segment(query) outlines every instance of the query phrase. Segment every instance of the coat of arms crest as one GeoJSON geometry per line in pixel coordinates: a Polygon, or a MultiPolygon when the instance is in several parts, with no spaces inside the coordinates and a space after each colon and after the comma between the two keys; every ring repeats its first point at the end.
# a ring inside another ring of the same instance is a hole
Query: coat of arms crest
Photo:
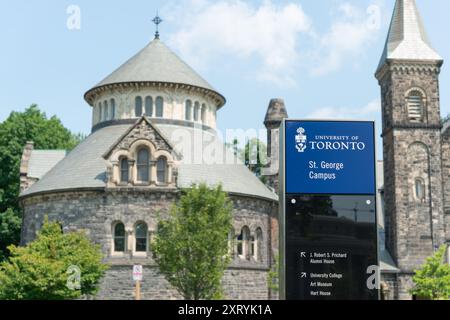
{"type": "Polygon", "coordinates": [[[306,132],[305,129],[300,127],[297,131],[297,135],[295,136],[296,148],[297,149],[299,153],[303,153],[306,150],[307,146],[307,137],[305,133],[306,132]]]}

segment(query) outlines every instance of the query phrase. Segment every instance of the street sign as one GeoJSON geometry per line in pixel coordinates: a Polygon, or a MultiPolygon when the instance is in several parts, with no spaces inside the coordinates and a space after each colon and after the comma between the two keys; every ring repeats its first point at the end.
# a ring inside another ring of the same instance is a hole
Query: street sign
{"type": "Polygon", "coordinates": [[[378,299],[379,293],[377,288],[378,270],[378,245],[376,207],[376,198],[375,127],[374,122],[342,121],[319,121],[285,120],[282,127],[280,140],[282,149],[280,175],[280,269],[281,297],[290,300],[340,300],[344,299],[367,300],[378,299]],[[371,277],[375,280],[372,286],[371,277]]]}
{"type": "Polygon", "coordinates": [[[136,281],[142,281],[143,279],[143,269],[142,265],[134,265],[133,268],[133,280],[136,281]]]}

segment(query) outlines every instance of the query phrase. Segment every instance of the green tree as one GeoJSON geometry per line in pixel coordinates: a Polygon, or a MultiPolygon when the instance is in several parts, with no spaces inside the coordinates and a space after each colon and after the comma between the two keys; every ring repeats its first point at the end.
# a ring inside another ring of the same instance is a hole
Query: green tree
{"type": "Polygon", "coordinates": [[[33,141],[36,149],[58,149],[71,150],[84,138],[81,134],[76,135],[72,134],[69,130],[64,127],[59,119],[55,117],[48,119],[45,113],[41,112],[36,105],[32,105],[23,112],[12,112],[8,118],[4,122],[0,124],[0,235],[0,259],[7,254],[7,246],[11,244],[17,244],[21,228],[17,228],[17,219],[21,219],[21,214],[18,201],[19,191],[19,178],[20,162],[24,147],[27,141],[33,141]]]}
{"type": "Polygon", "coordinates": [[[232,225],[232,204],[220,185],[213,189],[209,189],[205,184],[191,186],[192,188],[186,191],[177,204],[172,207],[168,220],[160,222],[156,236],[152,246],[155,259],[159,266],[160,271],[185,299],[194,300],[203,300],[218,299],[222,297],[222,290],[221,281],[225,270],[231,261],[228,250],[228,238],[232,225]]]}
{"type": "Polygon", "coordinates": [[[411,290],[411,294],[423,299],[440,300],[448,300],[450,297],[450,265],[445,260],[445,255],[447,250],[447,246],[443,246],[431,257],[427,258],[426,263],[422,266],[420,270],[417,270],[413,280],[415,287],[411,290]]]}
{"type": "Polygon", "coordinates": [[[23,247],[10,246],[11,255],[8,260],[0,263],[0,300],[51,300],[74,299],[79,298],[83,295],[94,295],[97,291],[98,283],[108,267],[102,263],[102,254],[99,246],[92,244],[84,233],[80,232],[63,234],[60,224],[53,222],[48,222],[47,217],[44,224],[35,241],[23,247]],[[76,277],[79,269],[79,278],[76,277]]]}

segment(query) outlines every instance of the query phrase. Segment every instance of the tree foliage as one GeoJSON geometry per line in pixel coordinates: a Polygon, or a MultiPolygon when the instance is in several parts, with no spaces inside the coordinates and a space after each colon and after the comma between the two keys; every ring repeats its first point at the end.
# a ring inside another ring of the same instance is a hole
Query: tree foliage
{"type": "Polygon", "coordinates": [[[415,283],[415,287],[411,290],[411,294],[424,299],[439,300],[446,300],[450,299],[450,265],[445,260],[445,255],[447,250],[447,246],[443,246],[431,257],[427,258],[426,263],[418,270],[413,278],[413,282],[415,283]]]}
{"type": "Polygon", "coordinates": [[[60,224],[53,222],[48,222],[47,218],[35,241],[23,247],[10,246],[11,255],[8,260],[0,264],[0,300],[51,300],[74,299],[79,298],[83,295],[91,295],[97,292],[98,283],[108,267],[102,263],[102,254],[99,246],[92,244],[84,233],[80,232],[63,234],[60,224]],[[76,269],[80,271],[78,280],[76,269]]]}
{"type": "Polygon", "coordinates": [[[230,260],[228,249],[228,237],[232,227],[232,204],[227,195],[220,186],[210,190],[205,184],[192,186],[181,198],[178,204],[174,205],[171,210],[169,220],[159,222],[157,234],[152,245],[155,259],[159,266],[160,271],[166,278],[180,293],[185,298],[191,300],[207,300],[221,298],[221,280],[230,260]]]}
{"type": "Polygon", "coordinates": [[[27,141],[33,141],[36,149],[58,149],[71,150],[84,138],[81,134],[76,135],[72,134],[69,130],[64,127],[59,119],[55,117],[48,119],[45,113],[41,112],[36,105],[32,105],[23,112],[12,112],[8,118],[4,122],[0,124],[0,235],[0,259],[8,253],[6,249],[8,245],[18,243],[20,228],[17,228],[17,221],[21,216],[18,200],[20,179],[19,180],[20,162],[24,147],[27,141]]]}

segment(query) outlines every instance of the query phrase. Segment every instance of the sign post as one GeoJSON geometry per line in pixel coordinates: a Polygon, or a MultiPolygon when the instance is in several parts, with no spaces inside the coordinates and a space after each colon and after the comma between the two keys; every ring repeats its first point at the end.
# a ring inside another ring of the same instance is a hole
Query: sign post
{"type": "Polygon", "coordinates": [[[308,121],[284,120],[281,131],[280,206],[280,279],[281,298],[291,300],[375,300],[379,298],[378,241],[376,199],[375,127],[374,122],[340,121],[308,121]]]}
{"type": "Polygon", "coordinates": [[[134,265],[133,268],[133,279],[136,283],[135,290],[135,300],[141,300],[141,285],[140,287],[141,282],[143,279],[143,269],[142,265],[134,265]]]}

